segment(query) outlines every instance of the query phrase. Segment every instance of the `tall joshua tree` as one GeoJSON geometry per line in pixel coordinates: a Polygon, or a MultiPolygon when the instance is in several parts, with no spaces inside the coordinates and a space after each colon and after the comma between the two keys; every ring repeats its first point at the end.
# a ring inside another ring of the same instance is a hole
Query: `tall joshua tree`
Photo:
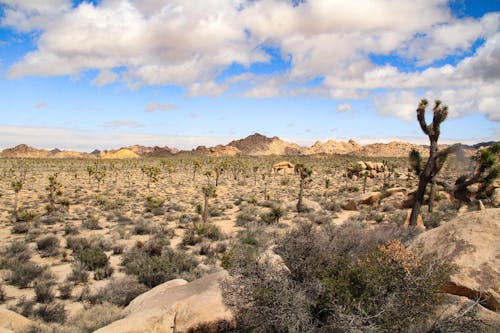
{"type": "Polygon", "coordinates": [[[303,211],[303,193],[306,182],[309,182],[312,174],[312,169],[308,167],[307,167],[303,164],[296,164],[295,166],[295,170],[298,175],[299,175],[300,179],[299,195],[297,205],[297,210],[299,213],[303,211]]]}
{"type": "Polygon", "coordinates": [[[207,186],[202,187],[202,191],[204,195],[204,206],[203,213],[202,217],[203,223],[207,223],[208,219],[208,214],[209,210],[208,205],[208,199],[216,196],[216,190],[215,186],[209,185],[207,186]]]}
{"type": "MultiPolygon", "coordinates": [[[[460,144],[456,144],[442,150],[438,150],[438,141],[440,134],[440,124],[446,120],[448,113],[448,107],[442,104],[441,100],[436,100],[433,110],[433,120],[431,124],[427,125],[425,118],[425,112],[428,104],[428,100],[422,99],[417,109],[417,118],[422,130],[429,138],[430,144],[429,153],[429,157],[425,166],[421,166],[421,157],[415,158],[415,161],[411,161],[412,164],[419,177],[419,183],[411,213],[409,224],[415,226],[417,219],[427,186],[435,177],[439,172],[443,166],[447,156],[452,152],[456,152],[460,150],[460,144]]],[[[411,153],[410,154],[410,161],[411,159],[411,153]]]]}

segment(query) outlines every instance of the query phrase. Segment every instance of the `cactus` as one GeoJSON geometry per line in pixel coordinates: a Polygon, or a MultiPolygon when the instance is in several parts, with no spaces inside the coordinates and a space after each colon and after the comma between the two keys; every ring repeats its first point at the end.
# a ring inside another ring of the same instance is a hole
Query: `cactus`
{"type": "Polygon", "coordinates": [[[311,180],[312,170],[311,168],[307,167],[303,164],[296,164],[295,167],[295,172],[299,175],[300,179],[299,195],[297,205],[297,210],[299,213],[303,211],[302,203],[303,199],[303,194],[305,183],[310,181],[311,180]]]}

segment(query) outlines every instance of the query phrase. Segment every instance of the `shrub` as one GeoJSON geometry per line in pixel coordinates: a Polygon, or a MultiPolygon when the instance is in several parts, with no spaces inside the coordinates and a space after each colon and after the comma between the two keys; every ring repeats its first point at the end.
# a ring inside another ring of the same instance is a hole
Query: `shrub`
{"type": "Polygon", "coordinates": [[[125,276],[125,277],[117,279],[111,279],[107,285],[97,290],[95,296],[90,298],[92,303],[103,303],[107,302],[118,306],[123,307],[127,306],[132,300],[141,294],[147,291],[149,289],[145,285],[140,283],[134,278],[129,276],[125,276]]]}
{"type": "Polygon", "coordinates": [[[44,322],[52,322],[63,323],[66,319],[66,311],[63,303],[57,302],[53,302],[46,304],[41,304],[36,307],[34,311],[34,315],[41,318],[44,322]]]}
{"type": "Polygon", "coordinates": [[[14,234],[24,234],[28,232],[29,230],[29,225],[28,223],[20,222],[16,222],[12,228],[11,232],[14,234]]]}
{"type": "Polygon", "coordinates": [[[99,247],[88,248],[78,249],[73,255],[77,261],[81,263],[89,270],[94,270],[98,268],[104,268],[108,263],[108,258],[104,251],[99,247]]]}
{"type": "Polygon", "coordinates": [[[144,205],[146,213],[147,212],[153,213],[155,215],[160,215],[164,214],[164,212],[163,205],[165,201],[166,200],[160,197],[147,196],[144,205]]]}
{"type": "Polygon", "coordinates": [[[59,294],[59,297],[64,300],[66,299],[70,299],[72,294],[72,284],[68,282],[64,282],[58,285],[59,294]]]}
{"type": "Polygon", "coordinates": [[[139,282],[142,283],[151,288],[169,280],[181,277],[186,272],[190,272],[196,267],[197,263],[193,257],[187,254],[175,251],[169,248],[164,248],[160,256],[150,256],[142,249],[135,248],[125,254],[122,264],[125,266],[125,270],[127,274],[132,274],[137,276],[139,282]]]}
{"type": "Polygon", "coordinates": [[[37,247],[40,252],[41,257],[46,257],[55,256],[59,254],[59,248],[60,242],[58,238],[56,236],[52,235],[48,235],[40,239],[35,243],[37,243],[37,247]]]}
{"type": "Polygon", "coordinates": [[[153,233],[157,232],[157,229],[152,222],[148,221],[145,220],[141,218],[142,219],[137,220],[134,226],[133,232],[137,235],[153,234],[153,233]]]}
{"type": "Polygon", "coordinates": [[[236,224],[238,226],[243,226],[247,224],[248,223],[253,222],[257,220],[257,216],[256,209],[252,207],[248,207],[240,211],[241,212],[237,215],[236,224]]]}
{"type": "Polygon", "coordinates": [[[363,332],[367,331],[382,332],[422,331],[427,319],[427,314],[431,314],[435,305],[439,304],[438,291],[449,275],[449,267],[440,263],[420,260],[399,241],[406,235],[385,226],[369,228],[359,223],[352,223],[341,226],[301,224],[280,238],[274,250],[283,260],[286,269],[261,261],[255,247],[239,245],[230,250],[222,261],[222,265],[234,276],[223,285],[223,299],[235,315],[235,319],[241,331],[284,332],[363,332]]]}
{"type": "Polygon", "coordinates": [[[55,297],[54,289],[53,287],[55,283],[53,280],[47,279],[48,280],[43,279],[45,280],[39,280],[35,281],[34,285],[35,297],[36,301],[40,303],[49,303],[53,301],[55,297]]]}
{"type": "Polygon", "coordinates": [[[18,265],[25,262],[29,260],[31,256],[31,252],[27,244],[23,241],[14,241],[7,246],[1,253],[0,268],[9,268],[15,265],[18,265]]]}
{"type": "Polygon", "coordinates": [[[86,248],[90,247],[90,243],[86,238],[82,237],[72,236],[70,236],[66,238],[66,246],[67,248],[72,250],[73,251],[77,251],[86,248]]]}
{"type": "Polygon", "coordinates": [[[101,230],[102,228],[99,224],[98,218],[91,216],[90,216],[81,222],[82,227],[89,230],[101,230]]]}
{"type": "Polygon", "coordinates": [[[101,268],[96,268],[94,274],[94,279],[97,280],[102,280],[109,277],[113,274],[114,270],[108,263],[107,265],[101,268]]]}
{"type": "Polygon", "coordinates": [[[86,266],[79,262],[77,262],[72,265],[72,270],[70,274],[68,275],[67,280],[76,283],[84,283],[88,281],[89,274],[87,270],[86,266]]]}
{"type": "Polygon", "coordinates": [[[81,333],[90,333],[95,331],[113,322],[122,318],[121,309],[114,305],[105,303],[104,304],[100,304],[81,310],[72,317],[71,316],[71,321],[75,326],[79,328],[81,333]]]}
{"type": "Polygon", "coordinates": [[[30,261],[26,261],[28,262],[21,263],[14,265],[10,268],[10,274],[8,274],[7,279],[10,283],[20,288],[27,288],[31,282],[39,276],[45,269],[45,268],[34,263],[30,261]]]}

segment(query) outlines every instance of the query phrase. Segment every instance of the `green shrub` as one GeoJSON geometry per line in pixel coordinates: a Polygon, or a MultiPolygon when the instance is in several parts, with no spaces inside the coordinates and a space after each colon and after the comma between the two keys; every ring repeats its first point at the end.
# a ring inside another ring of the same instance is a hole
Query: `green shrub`
{"type": "Polygon", "coordinates": [[[108,263],[108,258],[102,248],[98,247],[94,247],[88,248],[77,249],[77,251],[73,253],[74,259],[83,264],[88,270],[94,270],[98,268],[104,268],[108,263]]]}
{"type": "Polygon", "coordinates": [[[181,277],[183,273],[190,272],[196,267],[197,263],[192,256],[185,253],[177,252],[169,248],[164,248],[160,256],[157,255],[151,256],[143,249],[135,248],[125,254],[122,263],[125,267],[126,273],[136,275],[139,282],[151,288],[169,280],[181,277]]]}

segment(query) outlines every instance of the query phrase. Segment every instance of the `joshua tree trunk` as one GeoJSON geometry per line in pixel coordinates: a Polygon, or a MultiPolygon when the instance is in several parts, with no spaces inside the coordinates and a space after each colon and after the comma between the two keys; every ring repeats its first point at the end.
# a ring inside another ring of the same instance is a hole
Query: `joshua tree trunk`
{"type": "Polygon", "coordinates": [[[435,190],[436,180],[433,178],[431,181],[429,196],[428,211],[431,213],[433,210],[434,206],[435,194],[435,190]]]}
{"type": "Polygon", "coordinates": [[[367,177],[367,173],[366,170],[363,174],[363,194],[366,193],[366,189],[367,177]]]}
{"type": "Polygon", "coordinates": [[[302,177],[300,180],[299,193],[297,205],[297,210],[299,213],[302,212],[302,206],[303,196],[304,180],[302,177]]]}
{"type": "Polygon", "coordinates": [[[208,217],[208,196],[206,193],[204,196],[204,204],[203,215],[202,220],[203,218],[203,223],[207,223],[208,217]]]}

